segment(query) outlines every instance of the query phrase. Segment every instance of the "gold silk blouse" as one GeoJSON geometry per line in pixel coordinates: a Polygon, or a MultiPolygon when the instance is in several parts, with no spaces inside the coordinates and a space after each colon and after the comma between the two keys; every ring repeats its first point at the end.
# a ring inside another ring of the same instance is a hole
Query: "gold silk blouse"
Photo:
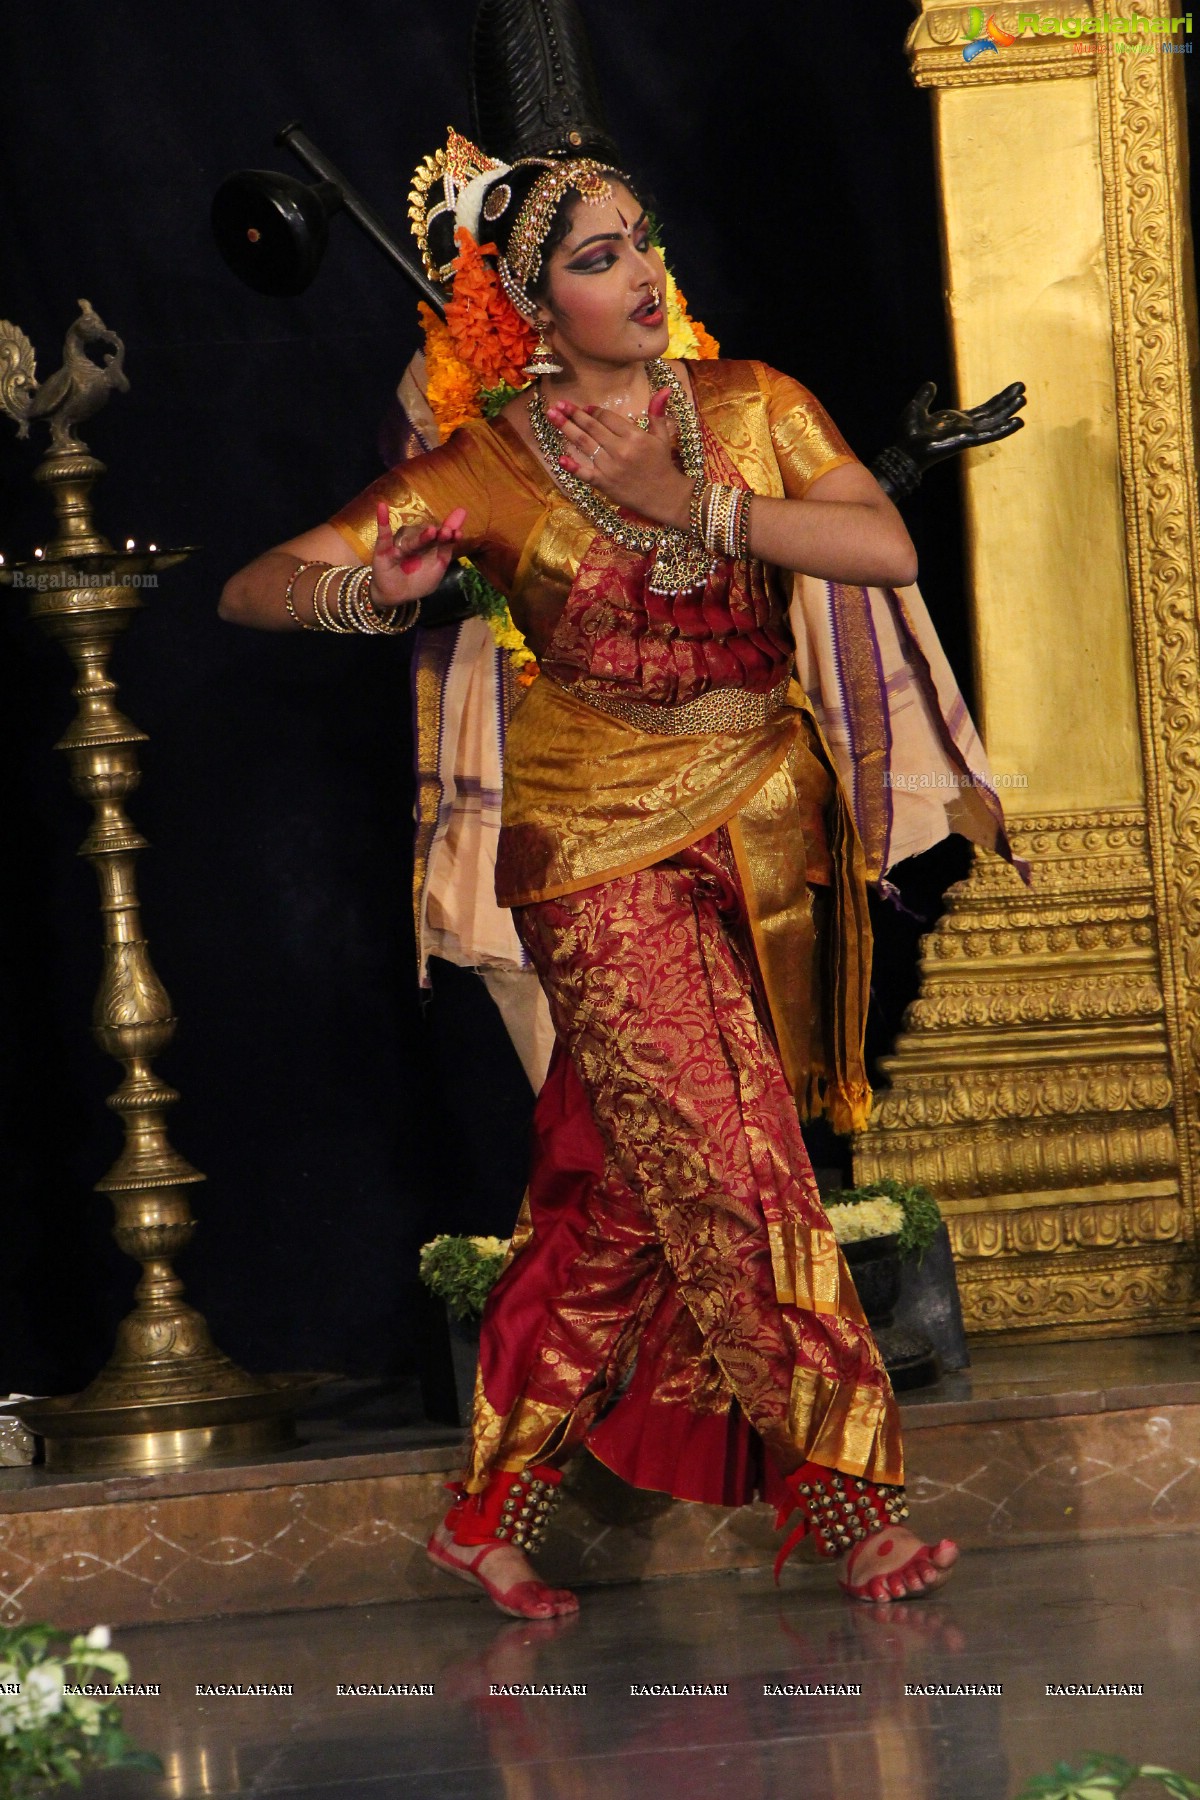
{"type": "MultiPolygon", "coordinates": [[[[386,501],[393,529],[439,522],[455,507],[466,507],[462,551],[508,600],[514,621],[538,656],[544,654],[596,530],[574,507],[515,428],[501,416],[493,421],[471,420],[433,451],[401,463],[378,478],[330,520],[360,560],[370,561],[377,533],[376,505],[386,501]]],[[[758,361],[689,360],[686,365],[698,411],[730,450],[754,492],[801,499],[820,476],[856,459],[820,402],[798,382],[758,361]]]]}

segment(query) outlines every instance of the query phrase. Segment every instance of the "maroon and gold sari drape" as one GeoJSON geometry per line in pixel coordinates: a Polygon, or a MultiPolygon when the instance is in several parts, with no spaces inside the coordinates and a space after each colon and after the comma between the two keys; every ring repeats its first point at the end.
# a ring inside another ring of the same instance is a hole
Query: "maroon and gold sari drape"
{"type": "MultiPolygon", "coordinates": [[[[510,431],[476,430],[407,466],[393,522],[443,513],[462,494],[471,554],[505,590],[544,670],[508,724],[497,889],[548,996],[558,1047],[538,1108],[531,1182],[507,1263],[484,1314],[467,1487],[480,1492],[492,1471],[561,1457],[582,1442],[627,1481],[698,1501],[782,1498],[781,1476],[810,1460],[888,1485],[904,1480],[893,1392],[818,1197],[799,1122],[823,1112],[843,1131],[863,1122],[869,1101],[862,1052],[870,950],[863,851],[825,743],[794,672],[787,584],[763,564],[720,557],[703,592],[667,599],[647,589],[648,561],[588,528],[510,431]],[[472,479],[456,487],[454,466],[466,458],[472,479]]],[[[818,476],[852,456],[806,390],[758,365],[690,364],[710,478],[799,497],[818,476]]],[[[380,483],[336,521],[362,554],[369,554],[372,506],[380,483]]]]}
{"type": "MultiPolygon", "coordinates": [[[[782,1475],[810,1460],[891,1485],[903,1482],[899,1429],[890,1385],[822,1208],[800,1130],[800,1116],[827,1112],[842,1130],[863,1122],[869,1097],[861,1058],[870,953],[862,851],[819,730],[791,674],[791,644],[782,597],[763,565],[721,558],[704,591],[677,599],[649,592],[647,559],[596,535],[582,560],[535,685],[510,722],[497,884],[549,1000],[559,1047],[538,1107],[534,1168],[513,1251],[484,1316],[467,1487],[481,1488],[492,1469],[560,1457],[581,1442],[627,1481],[688,1499],[735,1504],[761,1493],[782,1500],[782,1475]]],[[[710,428],[705,459],[714,479],[739,480],[737,465],[710,428]]]]}

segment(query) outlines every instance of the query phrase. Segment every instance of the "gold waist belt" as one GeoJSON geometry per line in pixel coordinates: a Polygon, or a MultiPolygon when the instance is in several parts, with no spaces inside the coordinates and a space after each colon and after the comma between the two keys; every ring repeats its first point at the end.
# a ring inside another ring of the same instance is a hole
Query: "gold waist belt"
{"type": "Polygon", "coordinates": [[[663,735],[701,734],[711,732],[737,732],[760,726],[784,710],[791,675],[785,677],[769,692],[759,693],[731,687],[712,689],[680,705],[660,705],[592,691],[588,681],[574,684],[566,690],[593,707],[625,722],[640,731],[663,735]]]}

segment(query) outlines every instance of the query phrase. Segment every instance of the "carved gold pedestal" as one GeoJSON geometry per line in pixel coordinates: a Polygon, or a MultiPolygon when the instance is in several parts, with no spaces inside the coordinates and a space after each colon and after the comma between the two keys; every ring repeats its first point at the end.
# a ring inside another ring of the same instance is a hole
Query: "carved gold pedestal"
{"type": "Polygon", "coordinates": [[[949,898],[949,909],[923,946],[921,991],[885,1070],[889,1083],[857,1148],[856,1171],[862,1180],[888,1174],[926,1183],[940,1198],[955,1250],[965,1320],[972,1331],[1032,1329],[1053,1335],[1185,1326],[1191,1288],[1191,1255],[1180,1183],[1144,815],[1131,811],[1013,819],[1017,851],[1034,865],[1032,890],[995,857],[981,857],[949,898]]]}
{"type": "Polygon", "coordinates": [[[999,861],[980,855],[923,951],[920,993],[885,1069],[889,1080],[856,1153],[856,1176],[913,1175],[929,1183],[946,1205],[969,1329],[1055,1336],[1176,1329],[1196,1315],[1197,1115],[1200,1036],[1200,536],[1196,515],[1194,269],[1188,225],[1182,57],[1162,48],[1187,34],[1137,23],[1172,10],[1160,0],[1046,1],[1036,10],[999,5],[989,17],[1018,41],[964,59],[969,8],[924,0],[908,43],[915,80],[932,94],[942,206],[947,308],[960,389],[986,393],[1019,376],[1029,387],[1025,430],[964,460],[976,686],[984,739],[1003,782],[1017,851],[1034,865],[1030,890],[999,861]]]}

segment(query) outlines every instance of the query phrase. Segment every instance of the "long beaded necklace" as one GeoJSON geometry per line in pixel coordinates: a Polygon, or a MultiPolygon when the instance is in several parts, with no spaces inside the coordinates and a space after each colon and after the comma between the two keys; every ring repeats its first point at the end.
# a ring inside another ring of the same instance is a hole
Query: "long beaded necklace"
{"type": "MultiPolygon", "coordinates": [[[[547,419],[538,383],[531,396],[529,414],[534,436],[556,483],[590,523],[623,548],[653,555],[648,581],[649,591],[668,596],[704,587],[714,566],[711,552],[688,530],[673,526],[645,525],[624,518],[614,503],[588,483],[559,466],[558,458],[568,450],[563,436],[547,419]]],[[[678,426],[680,455],[686,473],[695,481],[704,475],[703,448],[698,417],[677,376],[660,357],[643,365],[653,393],[669,388],[668,410],[678,426]]]]}

